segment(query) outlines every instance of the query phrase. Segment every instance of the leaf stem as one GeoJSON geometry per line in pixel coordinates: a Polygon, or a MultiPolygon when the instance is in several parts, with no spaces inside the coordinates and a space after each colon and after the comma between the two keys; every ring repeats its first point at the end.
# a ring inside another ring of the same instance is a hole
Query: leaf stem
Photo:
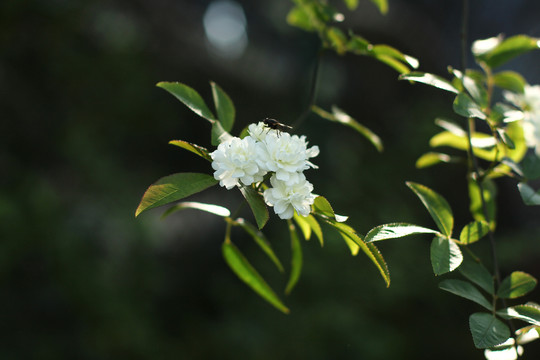
{"type": "MultiPolygon", "coordinates": [[[[474,130],[474,118],[468,118],[467,125],[468,154],[469,160],[469,174],[476,183],[478,187],[482,209],[486,222],[490,224],[490,220],[485,198],[484,193],[483,179],[480,175],[478,160],[475,155],[472,143],[472,134],[474,130]]],[[[461,36],[461,64],[463,77],[465,76],[467,65],[467,55],[468,51],[467,46],[469,11],[469,4],[468,0],[462,0],[462,13],[461,36]]],[[[487,235],[489,239],[493,264],[493,272],[499,289],[501,280],[494,235],[490,225],[489,231],[487,235]]],[[[485,112],[490,115],[491,109],[491,99],[493,88],[493,80],[491,77],[491,69],[488,68],[487,74],[488,76],[488,103],[485,112]]],[[[512,321],[508,319],[508,324],[510,328],[512,337],[514,340],[514,348],[518,359],[522,358],[520,357],[518,350],[517,338],[515,334],[515,327],[512,321]]],[[[495,310],[497,300],[495,295],[492,302],[495,310]]],[[[507,307],[505,299],[502,299],[503,307],[507,307]]],[[[491,126],[488,119],[488,123],[492,132],[491,126]]]]}

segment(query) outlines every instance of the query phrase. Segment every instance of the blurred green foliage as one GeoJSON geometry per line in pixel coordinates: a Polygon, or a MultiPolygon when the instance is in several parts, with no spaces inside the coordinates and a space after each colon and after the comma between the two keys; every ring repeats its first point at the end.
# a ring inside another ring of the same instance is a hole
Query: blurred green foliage
{"type": "MultiPolygon", "coordinates": [[[[161,80],[178,80],[203,89],[209,79],[218,82],[235,101],[240,128],[269,115],[290,124],[304,108],[316,43],[314,38],[287,26],[284,20],[291,4],[271,1],[243,2],[249,23],[249,51],[239,60],[222,59],[206,47],[200,23],[207,2],[181,1],[63,1],[17,0],[0,2],[0,97],[2,145],[0,153],[0,285],[0,358],[11,359],[457,359],[479,358],[464,327],[471,309],[465,303],[438,290],[429,265],[429,236],[380,246],[392,272],[392,285],[388,290],[367,258],[352,258],[337,233],[325,240],[324,252],[314,240],[304,246],[305,265],[301,282],[287,300],[292,314],[282,315],[254,295],[228,269],[221,256],[222,224],[198,213],[185,211],[160,222],[157,211],[135,220],[134,211],[146,186],[163,174],[181,171],[211,172],[207,162],[166,143],[173,137],[208,146],[207,125],[154,85],[161,80]]],[[[466,184],[458,166],[417,171],[413,163],[427,148],[427,140],[437,132],[432,119],[452,110],[436,91],[397,81],[395,72],[369,59],[328,55],[322,60],[319,99],[326,109],[339,100],[340,107],[378,133],[386,144],[382,155],[357,135],[311,116],[300,131],[323,150],[316,161],[321,170],[311,178],[317,192],[330,198],[338,213],[349,215],[356,228],[364,232],[376,224],[398,220],[428,225],[430,220],[403,182],[410,179],[430,186],[448,197],[460,226],[467,224],[466,184]]],[[[359,22],[358,28],[368,28],[373,41],[391,43],[418,58],[426,70],[438,74],[452,59],[441,59],[455,44],[457,5],[430,5],[420,0],[408,3],[396,2],[397,15],[391,5],[387,17],[408,14],[402,21],[359,22]]],[[[502,264],[538,275],[539,210],[524,207],[512,186],[503,183],[499,201],[503,204],[498,238],[502,264]]],[[[539,9],[535,2],[524,2],[528,6],[515,10],[525,21],[515,23],[502,5],[490,7],[491,17],[506,15],[487,36],[531,23],[527,14],[539,9]]],[[[248,238],[239,241],[249,256],[268,266],[262,270],[274,284],[282,281],[274,267],[248,238]]],[[[268,235],[277,250],[287,254],[286,226],[275,226],[268,235]]],[[[527,59],[517,65],[531,70],[533,84],[540,81],[527,59]]],[[[224,205],[237,203],[240,197],[219,195],[224,205]]],[[[526,349],[531,359],[538,350],[535,343],[526,349]]],[[[209,191],[193,200],[219,196],[209,191]]]]}

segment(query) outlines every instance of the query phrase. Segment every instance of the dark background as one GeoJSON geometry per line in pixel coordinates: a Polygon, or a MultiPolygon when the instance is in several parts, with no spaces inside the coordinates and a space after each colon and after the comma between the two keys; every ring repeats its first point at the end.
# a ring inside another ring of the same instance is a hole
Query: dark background
{"type": "MultiPolygon", "coordinates": [[[[209,125],[155,85],[159,81],[179,81],[194,87],[211,104],[209,81],[216,81],[234,100],[238,117],[233,133],[267,116],[292,124],[306,107],[319,39],[286,24],[285,17],[293,3],[283,0],[238,1],[245,13],[248,42],[244,52],[236,59],[215,50],[206,38],[202,20],[210,1],[137,0],[129,1],[8,0],[0,2],[0,169],[0,359],[482,359],[481,351],[475,350],[468,329],[468,316],[480,307],[439,290],[429,262],[429,237],[422,236],[379,244],[391,270],[392,284],[387,290],[377,271],[365,256],[352,257],[339,237],[327,228],[324,249],[316,241],[304,242],[304,268],[299,284],[289,297],[282,294],[286,281],[243,233],[233,231],[233,239],[293,310],[284,316],[254,294],[231,273],[220,255],[225,226],[220,218],[189,210],[160,221],[161,208],[134,218],[134,211],[146,187],[162,176],[177,172],[212,172],[209,163],[166,142],[177,138],[209,147],[209,125]]],[[[348,129],[311,115],[298,130],[322,150],[314,162],[321,167],[306,174],[318,193],[328,197],[338,213],[349,215],[351,224],[361,233],[385,222],[405,221],[432,227],[432,220],[404,183],[407,179],[425,184],[446,196],[454,210],[457,230],[468,222],[465,171],[451,164],[417,171],[413,162],[428,149],[428,139],[438,131],[432,120],[439,116],[461,121],[451,110],[452,95],[428,87],[397,81],[397,72],[371,59],[327,53],[322,57],[317,104],[327,109],[335,103],[382,137],[386,150],[380,155],[365,139],[348,129]]],[[[447,64],[459,68],[461,1],[390,1],[390,12],[382,17],[368,0],[361,0],[359,10],[347,14],[345,25],[375,43],[387,43],[421,60],[420,70],[445,75],[447,64]]],[[[522,205],[514,182],[504,180],[500,184],[497,242],[503,275],[517,269],[540,275],[540,211],[522,205]]],[[[536,1],[477,1],[471,1],[469,39],[523,33],[540,37],[540,3],[536,1]]],[[[285,225],[274,216],[265,231],[285,265],[289,263],[289,245],[285,225]]],[[[506,66],[522,73],[532,85],[540,82],[539,52],[512,61],[506,66]]],[[[240,193],[215,187],[190,199],[235,207],[241,202],[240,193]]],[[[525,347],[529,359],[538,358],[540,344],[525,347]]],[[[480,243],[473,249],[488,258],[488,249],[480,243]]],[[[528,299],[539,301],[537,290],[528,299]]]]}

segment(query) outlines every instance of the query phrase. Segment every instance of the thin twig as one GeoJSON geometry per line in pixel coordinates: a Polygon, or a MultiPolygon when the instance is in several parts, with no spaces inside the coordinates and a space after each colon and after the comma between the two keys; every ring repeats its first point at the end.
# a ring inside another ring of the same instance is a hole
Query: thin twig
{"type": "Polygon", "coordinates": [[[302,124],[311,112],[312,108],[315,103],[316,96],[317,92],[317,86],[319,74],[319,69],[322,56],[324,50],[322,48],[318,50],[313,71],[312,76],[310,94],[309,93],[308,103],[304,110],[292,125],[295,130],[302,124]]]}

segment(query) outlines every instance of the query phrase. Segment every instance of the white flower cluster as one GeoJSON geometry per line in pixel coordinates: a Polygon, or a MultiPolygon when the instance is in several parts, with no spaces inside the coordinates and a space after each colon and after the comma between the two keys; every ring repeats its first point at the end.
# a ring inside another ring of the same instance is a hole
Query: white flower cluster
{"type": "Polygon", "coordinates": [[[523,111],[523,128],[526,142],[528,147],[534,147],[537,155],[540,156],[540,86],[538,85],[533,86],[529,85],[525,85],[524,92],[523,94],[518,94],[507,92],[504,94],[506,99],[518,107],[523,111]]]}
{"type": "Polygon", "coordinates": [[[309,168],[317,168],[308,160],[318,155],[319,151],[317,145],[309,148],[305,136],[298,136],[268,128],[262,121],[257,124],[251,124],[248,128],[249,135],[242,139],[234,137],[220,144],[216,150],[210,154],[213,161],[214,177],[224,187],[230,189],[236,186],[246,186],[263,181],[264,176],[271,173],[270,179],[271,187],[264,191],[264,199],[267,205],[273,206],[276,214],[282,219],[291,219],[295,211],[300,215],[308,216],[316,195],[312,194],[313,185],[307,181],[303,171],[309,168]]]}

